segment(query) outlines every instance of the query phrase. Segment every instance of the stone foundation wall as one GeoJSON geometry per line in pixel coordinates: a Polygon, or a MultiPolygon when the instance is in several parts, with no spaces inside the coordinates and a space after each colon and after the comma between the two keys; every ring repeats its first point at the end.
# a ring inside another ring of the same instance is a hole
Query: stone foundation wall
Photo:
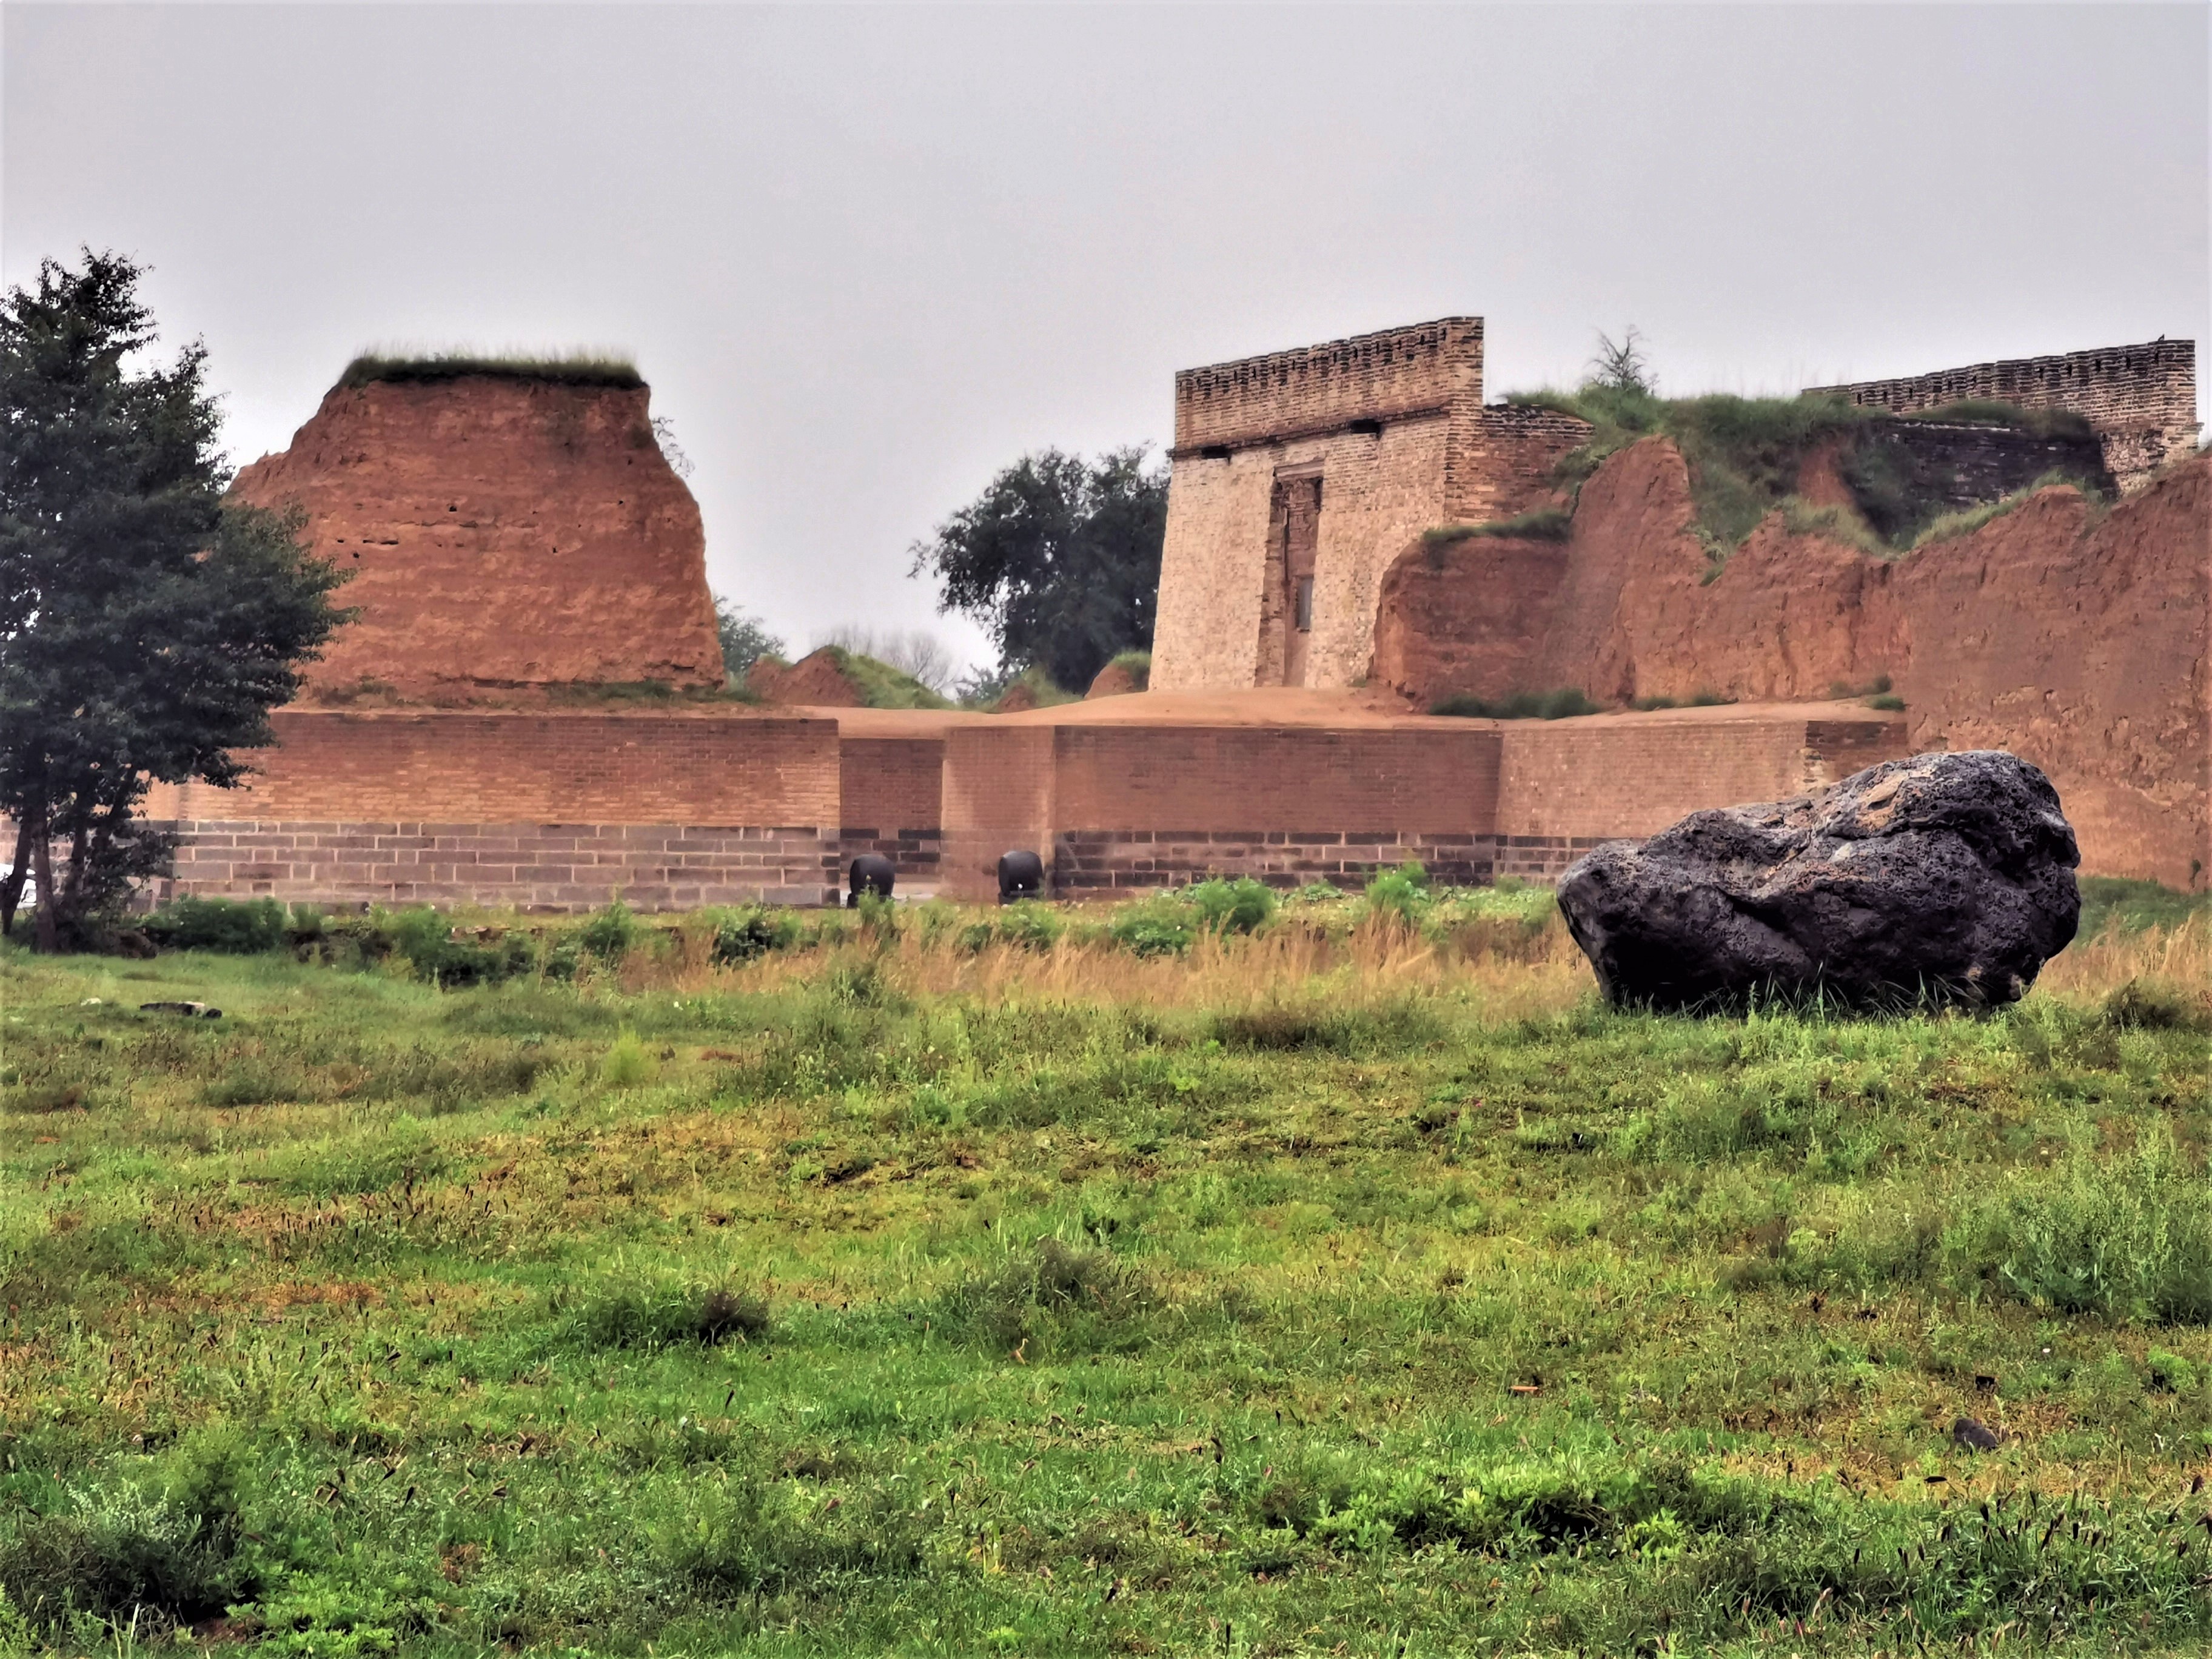
{"type": "Polygon", "coordinates": [[[750,902],[812,905],[833,899],[841,870],[837,842],[816,828],[268,820],[185,820],[170,825],[181,836],[173,876],[154,888],[155,902],[187,895],[333,904],[464,904],[571,912],[597,908],[617,896],[635,909],[657,911],[750,902]]]}
{"type": "Polygon", "coordinates": [[[1540,884],[1553,884],[1570,865],[1595,847],[1620,841],[1635,845],[1642,837],[1514,836],[1496,837],[1493,878],[1508,877],[1540,884]]]}

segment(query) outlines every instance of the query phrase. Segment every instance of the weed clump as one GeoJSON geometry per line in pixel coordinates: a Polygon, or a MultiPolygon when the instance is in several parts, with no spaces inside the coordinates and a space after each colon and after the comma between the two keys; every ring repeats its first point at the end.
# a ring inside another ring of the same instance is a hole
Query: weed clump
{"type": "Polygon", "coordinates": [[[0,1534],[0,1609],[11,1604],[35,1628],[53,1629],[76,1615],[128,1622],[148,1620],[156,1630],[215,1615],[257,1592],[261,1578],[241,1514],[246,1470],[241,1451],[228,1438],[204,1437],[168,1461],[128,1479],[70,1492],[68,1508],[43,1514],[21,1510],[0,1534]]]}
{"type": "Polygon", "coordinates": [[[1227,879],[1214,878],[1122,908],[1106,927],[1107,939],[1139,957],[1174,955],[1186,951],[1200,935],[1251,934],[1262,930],[1279,911],[1279,901],[1272,889],[1252,877],[1227,879]]]}
{"type": "Polygon", "coordinates": [[[946,1297],[946,1322],[988,1348],[1012,1352],[1059,1338],[1071,1346],[1108,1346],[1131,1322],[1152,1310],[1156,1300],[1145,1276],[1107,1250],[1072,1246],[1049,1235],[1037,1241],[1030,1251],[1008,1255],[994,1272],[969,1278],[946,1297]]]}
{"type": "Polygon", "coordinates": [[[608,1088],[620,1090],[639,1086],[654,1080],[659,1072],[658,1065],[634,1030],[622,1030],[604,1059],[600,1070],[600,1080],[608,1088]]]}
{"type": "Polygon", "coordinates": [[[2031,1304],[2060,1311],[2156,1324],[2212,1324],[2212,1185],[2161,1124],[2144,1131],[2132,1155],[2109,1162],[2081,1153],[2044,1177],[2019,1179],[2009,1190],[1963,1223],[1953,1249],[1960,1267],[2031,1304]]]}
{"type": "Polygon", "coordinates": [[[1379,872],[1370,880],[1365,890],[1365,907],[1368,916],[1375,921],[1419,929],[1426,920],[1434,900],[1427,872],[1419,861],[1408,860],[1395,869],[1379,872]]]}
{"type": "Polygon", "coordinates": [[[594,913],[578,933],[578,941],[585,951],[603,963],[618,962],[635,941],[638,931],[633,914],[617,896],[599,911],[594,913]]]}
{"type": "Polygon", "coordinates": [[[702,1287],[685,1285],[646,1289],[623,1287],[592,1296],[573,1312],[568,1329],[574,1343],[586,1350],[654,1350],[689,1344],[713,1347],[729,1340],[750,1341],[767,1334],[772,1324],[767,1300],[755,1291],[726,1286],[702,1287]]]}
{"type": "Polygon", "coordinates": [[[1467,539],[1489,538],[1564,542],[1569,538],[1572,515],[1564,508],[1545,507],[1501,520],[1469,523],[1455,523],[1431,528],[1423,532],[1423,542],[1432,550],[1467,539]]]}
{"type": "Polygon", "coordinates": [[[179,950],[200,950],[228,954],[247,955],[273,951],[286,942],[287,908],[276,900],[236,901],[185,895],[145,918],[139,927],[159,946],[179,950]]]}
{"type": "Polygon", "coordinates": [[[871,1578],[911,1577],[925,1568],[923,1526],[913,1511],[882,1487],[825,1510],[818,1496],[790,1480],[772,1482],[750,1472],[726,1482],[696,1487],[686,1511],[658,1529],[658,1553],[673,1577],[693,1594],[709,1602],[729,1602],[766,1596],[815,1597],[838,1585],[871,1578]]]}
{"type": "Polygon", "coordinates": [[[798,920],[788,911],[774,909],[763,905],[750,905],[720,917],[714,921],[710,950],[713,961],[723,966],[742,965],[774,951],[789,949],[798,941],[799,932],[798,920]]]}
{"type": "Polygon", "coordinates": [[[337,384],[339,388],[354,388],[374,382],[428,383],[474,377],[634,389],[645,384],[634,362],[624,356],[585,351],[558,355],[484,354],[457,351],[403,355],[376,351],[360,353],[344,368],[337,384]]]}
{"type": "Polygon", "coordinates": [[[1546,692],[1514,692],[1501,699],[1486,699],[1469,694],[1459,694],[1437,701],[1429,711],[1433,715],[1504,720],[1544,719],[1553,720],[1602,713],[1605,707],[1590,700],[1579,688],[1565,688],[1546,692]]]}
{"type": "Polygon", "coordinates": [[[1371,1006],[1274,1005],[1253,1010],[1215,1014],[1209,1023],[1209,1036],[1226,1048],[1257,1052],[1317,1051],[1348,1054],[1398,1051],[1436,1040],[1443,1028],[1433,1012],[1411,1001],[1400,1000],[1371,1006]]]}

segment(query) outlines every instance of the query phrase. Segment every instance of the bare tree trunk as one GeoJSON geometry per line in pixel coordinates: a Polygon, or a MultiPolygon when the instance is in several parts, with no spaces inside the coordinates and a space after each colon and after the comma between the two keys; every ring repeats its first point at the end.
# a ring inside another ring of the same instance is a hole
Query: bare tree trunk
{"type": "Polygon", "coordinates": [[[0,938],[12,937],[12,926],[29,872],[28,861],[31,856],[30,821],[27,815],[20,825],[15,848],[9,873],[0,884],[0,938]]]}
{"type": "Polygon", "coordinates": [[[51,954],[58,951],[57,900],[54,890],[47,810],[42,801],[33,822],[33,854],[35,861],[39,900],[35,915],[37,947],[42,952],[51,954]]]}

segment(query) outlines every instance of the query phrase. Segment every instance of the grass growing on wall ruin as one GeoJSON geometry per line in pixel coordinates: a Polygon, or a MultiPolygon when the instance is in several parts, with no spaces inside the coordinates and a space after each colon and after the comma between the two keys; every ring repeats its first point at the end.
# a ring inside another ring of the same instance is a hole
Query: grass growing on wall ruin
{"type": "Polygon", "coordinates": [[[633,388],[645,385],[634,361],[624,356],[587,351],[562,354],[483,354],[459,350],[422,353],[380,349],[357,355],[345,368],[336,384],[347,389],[377,381],[432,383],[475,377],[550,382],[574,386],[633,388]]]}
{"type": "Polygon", "coordinates": [[[1365,896],[1314,892],[1141,952],[1098,910],[695,918],[671,929],[612,913],[547,933],[568,970],[441,993],[400,952],[364,969],[185,951],[144,963],[1,954],[0,1649],[135,1650],[178,1620],[249,1651],[1261,1653],[1638,1652],[2179,1651],[2212,1637],[2203,1474],[2212,1459],[2205,1001],[2212,936],[2203,906],[2129,885],[2092,891],[2094,927],[2021,1007],[1990,1018],[1680,1020],[1604,1012],[1541,893],[1440,894],[1407,878],[1365,896]],[[1973,1456],[1947,1436],[1962,1413],[2014,1437],[1973,1456]],[[715,966],[716,939],[741,919],[759,938],[739,966],[715,966]],[[140,1001],[216,1001],[219,1022],[140,1014],[140,1001]]]}
{"type": "MultiPolygon", "coordinates": [[[[1592,436],[1561,464],[1560,482],[1575,491],[1607,458],[1644,436],[1665,436],[1685,458],[1695,512],[1694,528],[1717,568],[1769,514],[1779,511],[1793,532],[1819,534],[1887,558],[1971,530],[2019,504],[2033,489],[2059,482],[2087,487],[2088,481],[2054,471],[2006,501],[1960,513],[1945,512],[1942,502],[1916,497],[1892,459],[1863,441],[1888,422],[1917,421],[2002,427],[2044,437],[2084,437],[2089,429],[2081,417],[2066,411],[2029,410],[1993,401],[1960,403],[1901,416],[1831,398],[1749,398],[1718,394],[1671,399],[1634,390],[1591,386],[1571,393],[1547,391],[1509,394],[1506,401],[1559,410],[1591,422],[1592,436]],[[1839,477],[1859,505],[1810,504],[1797,495],[1801,472],[1809,455],[1831,449],[1839,477]]],[[[1439,535],[1529,533],[1487,526],[1446,527],[1439,535]]]]}

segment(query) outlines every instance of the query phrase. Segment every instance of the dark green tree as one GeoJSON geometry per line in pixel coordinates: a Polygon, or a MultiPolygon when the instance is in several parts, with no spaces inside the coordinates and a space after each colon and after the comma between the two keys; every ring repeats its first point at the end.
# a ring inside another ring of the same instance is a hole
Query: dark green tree
{"type": "Polygon", "coordinates": [[[717,625],[726,676],[740,679],[763,656],[781,656],[786,648],[784,640],[769,633],[765,623],[760,619],[738,609],[734,602],[725,596],[714,595],[717,625]]]}
{"type": "Polygon", "coordinates": [[[1060,685],[1080,691],[1118,652],[1152,645],[1165,525],[1168,477],[1165,465],[1147,465],[1146,446],[1107,452],[1094,462],[1051,449],[1024,458],[997,476],[981,495],[913,546],[910,574],[934,576],[940,586],[939,611],[965,612],[983,625],[1000,651],[1003,673],[1039,665],[1060,685]]]}
{"type": "Polygon", "coordinates": [[[271,742],[267,712],[296,695],[300,669],[345,617],[328,599],[343,576],[300,547],[295,520],[222,503],[227,475],[216,443],[218,416],[198,343],[184,348],[171,365],[138,364],[157,337],[151,313],[137,296],[142,269],[127,257],[84,250],[78,266],[44,260],[33,287],[10,289],[0,304],[0,808],[18,827],[12,872],[0,885],[0,930],[12,929],[27,866],[36,869],[40,948],[82,941],[170,849],[137,815],[149,783],[198,781],[234,787],[248,771],[237,752],[271,742]]]}

